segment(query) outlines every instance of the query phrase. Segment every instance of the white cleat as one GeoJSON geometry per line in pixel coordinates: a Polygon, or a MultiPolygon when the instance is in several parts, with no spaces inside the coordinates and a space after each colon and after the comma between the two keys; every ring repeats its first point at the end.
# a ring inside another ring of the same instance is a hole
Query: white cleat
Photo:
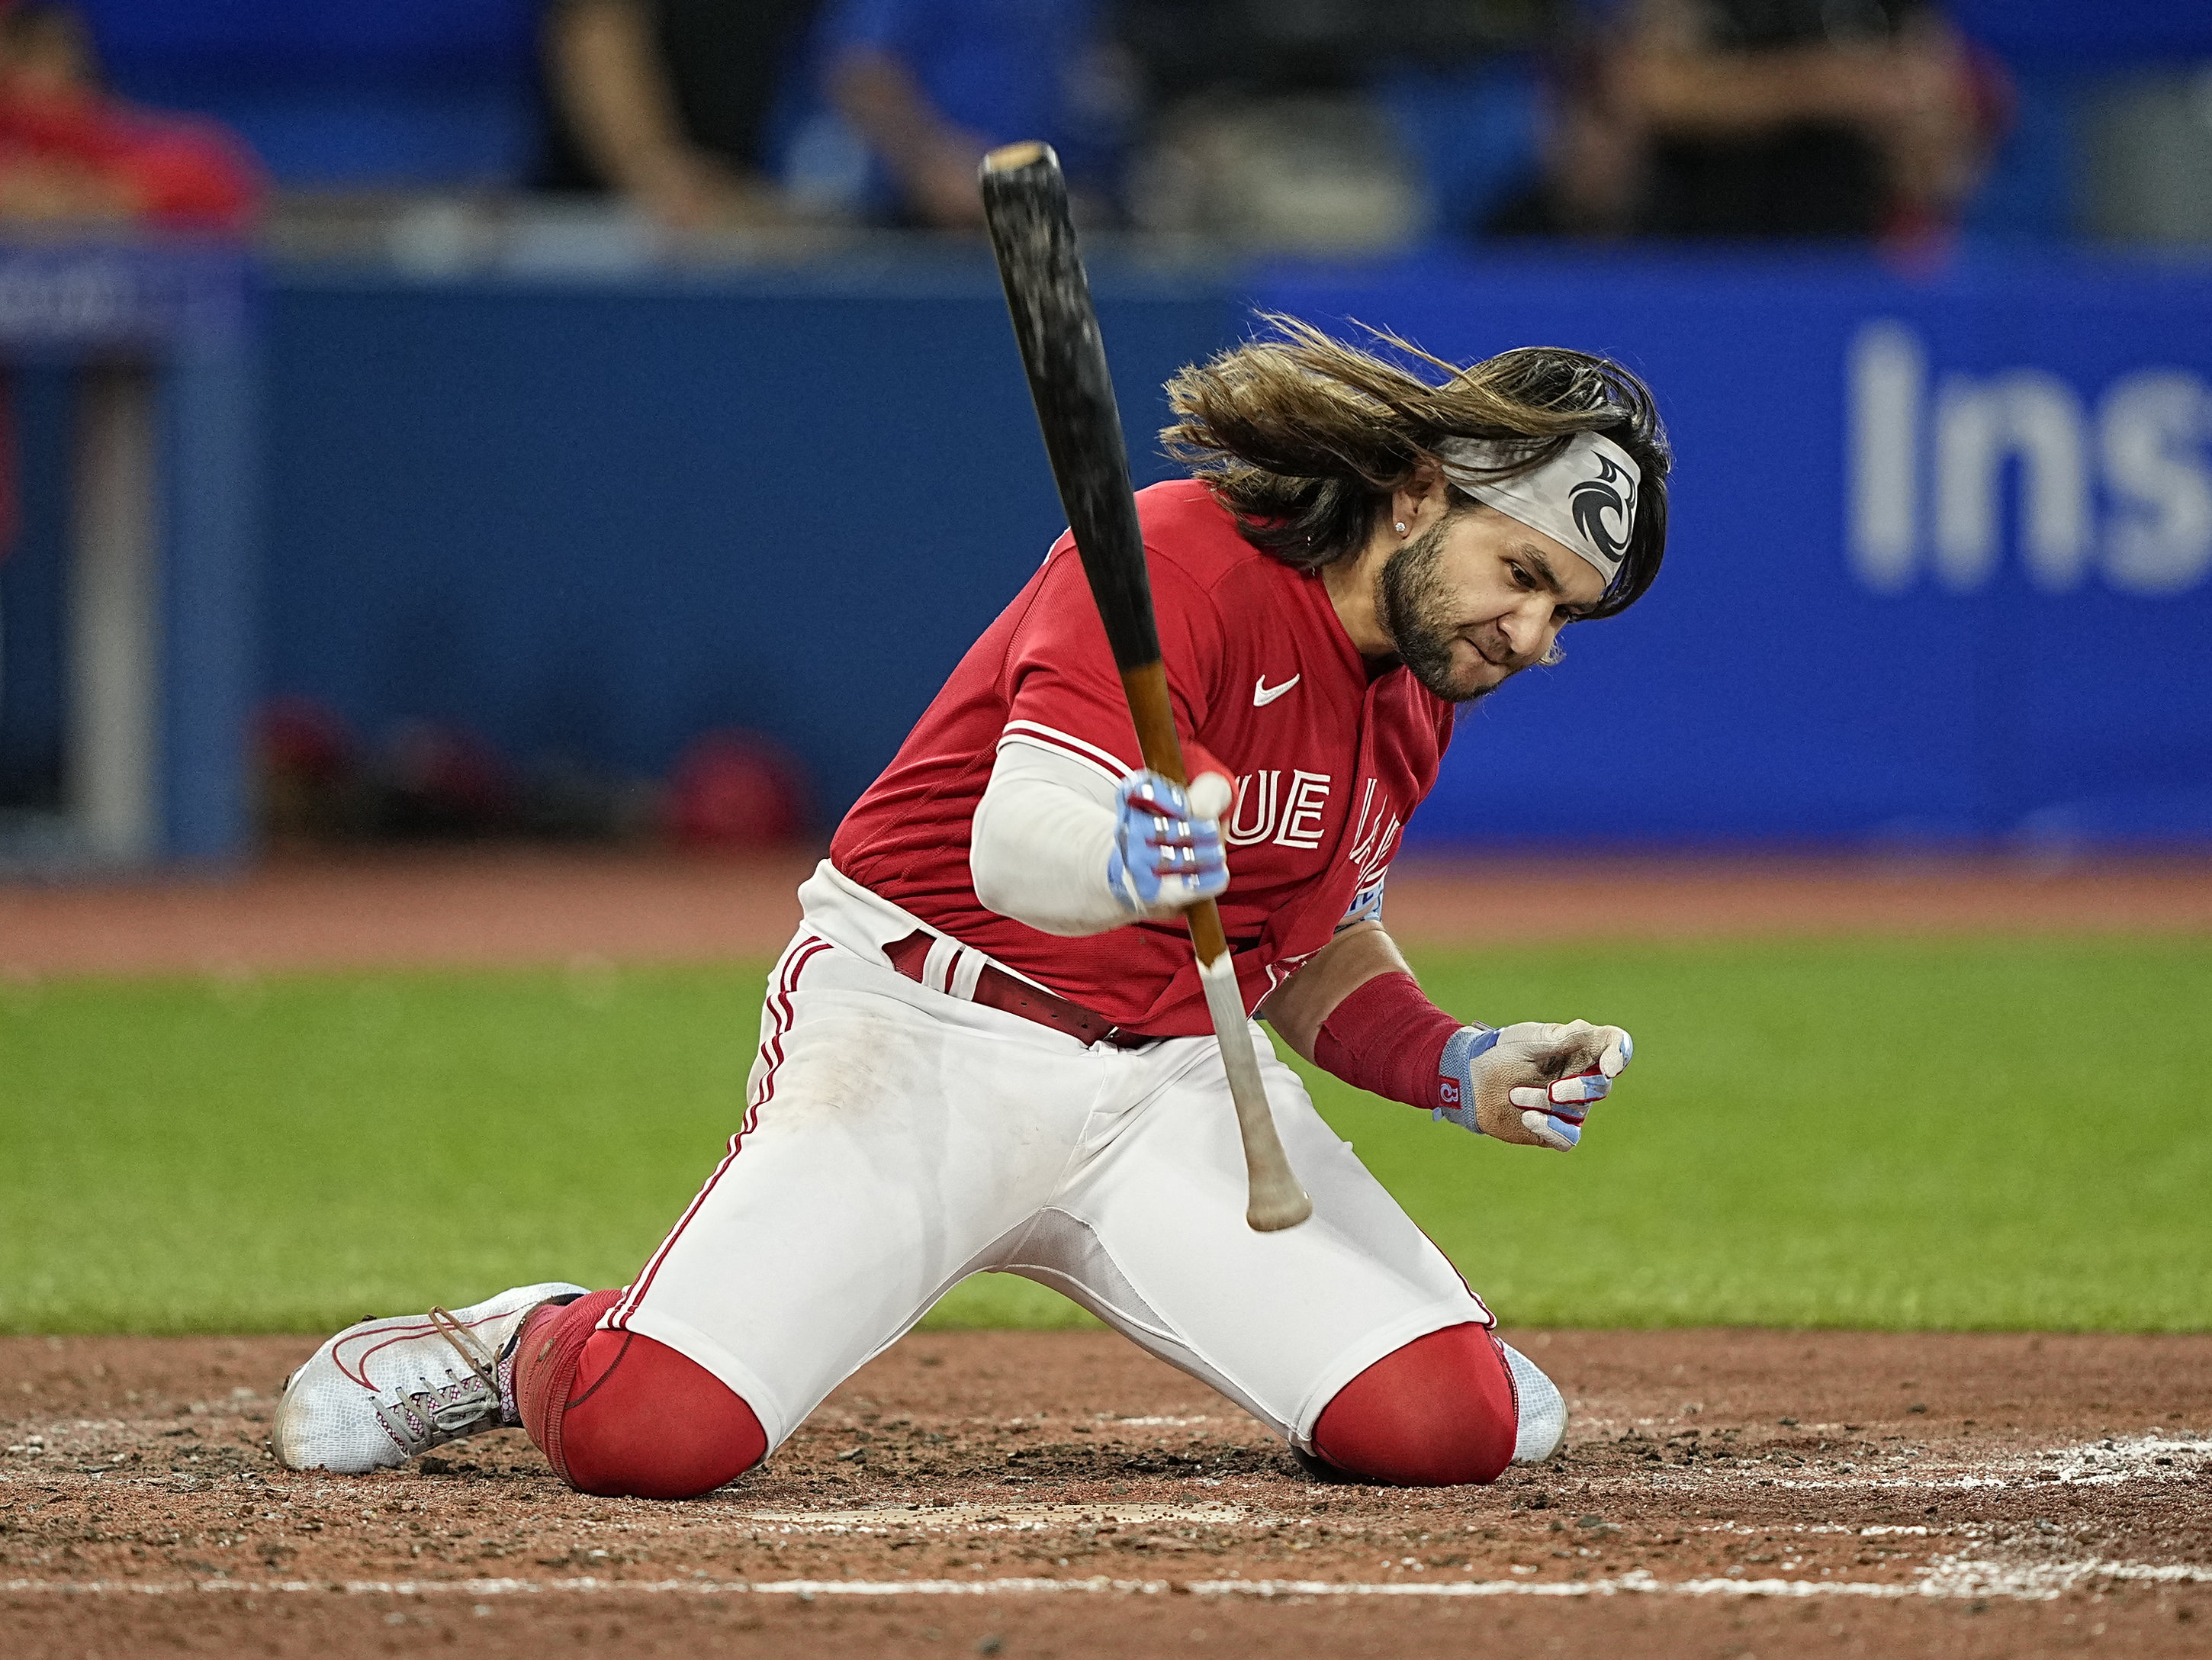
{"type": "Polygon", "coordinates": [[[1540,1462],[1552,1456],[1563,1442],[1569,1412],[1561,1392],[1545,1373],[1515,1348],[1501,1342],[1500,1346],[1507,1359],[1518,1403],[1519,1420],[1513,1462],[1519,1463],[1540,1462]]]}
{"type": "Polygon", "coordinates": [[[331,1338],[287,1380],[271,1425],[271,1445],[279,1462],[294,1469],[319,1468],[350,1475],[395,1466],[433,1447],[513,1422],[502,1403],[499,1363],[528,1312],[548,1299],[582,1295],[585,1288],[562,1281],[515,1288],[461,1310],[364,1321],[331,1338]]]}

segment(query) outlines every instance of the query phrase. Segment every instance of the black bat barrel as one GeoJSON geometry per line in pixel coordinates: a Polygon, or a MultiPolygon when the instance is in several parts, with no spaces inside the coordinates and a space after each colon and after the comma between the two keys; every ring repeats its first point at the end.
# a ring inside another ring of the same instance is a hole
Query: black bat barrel
{"type": "Polygon", "coordinates": [[[1079,254],[1062,171],[1050,146],[1030,142],[994,150],[982,165],[981,185],[986,217],[1052,471],[1117,667],[1125,671],[1158,661],[1160,654],[1121,426],[1086,276],[1079,254]]]}

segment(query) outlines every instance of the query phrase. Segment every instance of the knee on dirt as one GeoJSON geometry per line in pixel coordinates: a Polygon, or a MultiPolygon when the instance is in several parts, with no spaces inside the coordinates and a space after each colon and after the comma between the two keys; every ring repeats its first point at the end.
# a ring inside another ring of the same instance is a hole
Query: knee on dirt
{"type": "Polygon", "coordinates": [[[750,1405],[703,1367],[667,1346],[635,1333],[594,1329],[617,1294],[606,1292],[536,1316],[523,1335],[514,1388],[526,1428],[562,1477],[578,1491],[599,1496],[678,1499],[696,1497],[735,1479],[766,1456],[767,1436],[750,1405]]]}
{"type": "Polygon", "coordinates": [[[1351,1475],[1391,1485],[1431,1486],[1489,1483],[1510,1463],[1518,1425],[1515,1394],[1505,1359],[1487,1328],[1470,1323],[1429,1333],[1373,1363],[1334,1396],[1315,1426],[1315,1450],[1329,1466],[1351,1475]]]}

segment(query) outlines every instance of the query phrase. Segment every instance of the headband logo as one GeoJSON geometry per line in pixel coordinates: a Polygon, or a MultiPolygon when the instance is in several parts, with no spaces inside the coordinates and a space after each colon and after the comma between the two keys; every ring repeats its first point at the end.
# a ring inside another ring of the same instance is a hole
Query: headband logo
{"type": "Polygon", "coordinates": [[[1457,439],[1439,451],[1447,478],[1474,498],[1562,544],[1611,582],[1620,575],[1632,534],[1643,476],[1635,460],[1609,438],[1586,431],[1577,434],[1556,458],[1533,471],[1499,479],[1494,473],[1522,459],[1526,451],[1499,441],[1457,439]]]}
{"type": "Polygon", "coordinates": [[[1576,485],[1570,493],[1570,508],[1576,526],[1600,552],[1616,563],[1625,556],[1633,514],[1633,484],[1626,498],[1617,484],[1628,475],[1606,454],[1597,451],[1594,455],[1600,470],[1595,476],[1576,485]]]}

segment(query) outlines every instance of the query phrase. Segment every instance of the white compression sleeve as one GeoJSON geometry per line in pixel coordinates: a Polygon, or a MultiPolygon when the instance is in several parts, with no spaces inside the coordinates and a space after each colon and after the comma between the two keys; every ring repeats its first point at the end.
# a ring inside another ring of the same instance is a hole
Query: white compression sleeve
{"type": "Polygon", "coordinates": [[[1115,785],[1103,772],[1060,751],[1016,739],[1003,743],[972,823],[970,866],[976,896],[987,909],[1054,936],[1078,937],[1097,933],[1133,920],[1107,885],[1107,869],[1115,832],[1115,785]]]}

